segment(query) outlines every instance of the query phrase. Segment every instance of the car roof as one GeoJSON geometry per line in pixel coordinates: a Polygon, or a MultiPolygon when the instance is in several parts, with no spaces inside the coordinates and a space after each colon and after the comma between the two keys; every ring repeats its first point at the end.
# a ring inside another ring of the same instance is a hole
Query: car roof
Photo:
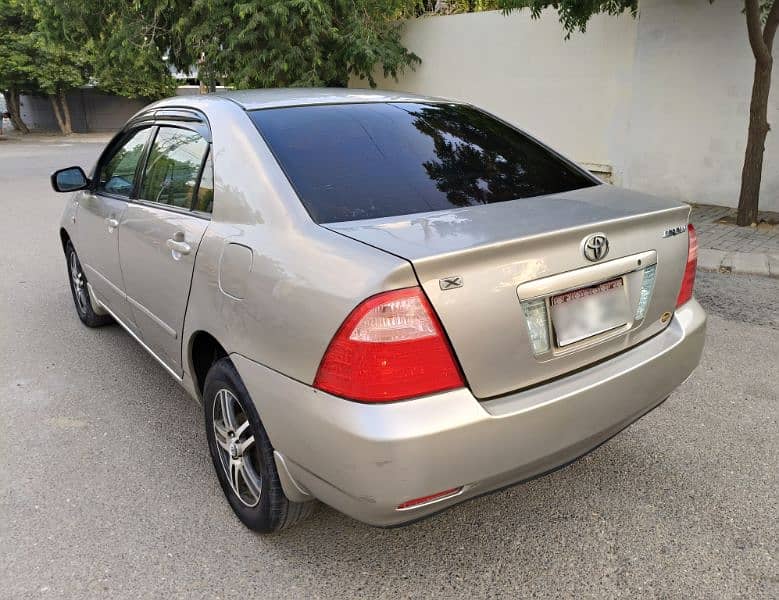
{"type": "Polygon", "coordinates": [[[271,108],[325,104],[341,104],[354,103],[419,101],[444,101],[444,99],[396,91],[348,88],[271,88],[265,89],[220,91],[216,95],[229,99],[241,106],[246,110],[255,110],[271,108]]]}

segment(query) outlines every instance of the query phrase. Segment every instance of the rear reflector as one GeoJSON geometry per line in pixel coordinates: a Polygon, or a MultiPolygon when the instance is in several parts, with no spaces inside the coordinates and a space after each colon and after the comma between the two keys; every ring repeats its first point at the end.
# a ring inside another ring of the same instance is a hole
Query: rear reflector
{"type": "Polygon", "coordinates": [[[652,296],[656,275],[656,265],[651,265],[643,270],[642,285],[640,292],[639,299],[635,314],[635,321],[640,321],[644,318],[652,296]]]}
{"type": "Polygon", "coordinates": [[[464,382],[440,323],[421,289],[417,287],[383,293],[369,298],[352,311],[333,338],[321,362],[314,383],[316,388],[347,399],[365,402],[390,402],[462,387],[464,382]]]}
{"type": "Polygon", "coordinates": [[[456,495],[463,489],[461,485],[460,487],[452,488],[430,495],[404,502],[397,507],[397,510],[403,510],[411,508],[415,508],[439,500],[456,495]]]}
{"type": "Polygon", "coordinates": [[[687,229],[688,231],[688,250],[687,261],[681,286],[676,305],[677,308],[689,301],[692,298],[697,265],[698,247],[697,235],[693,225],[689,224],[687,229]]]}

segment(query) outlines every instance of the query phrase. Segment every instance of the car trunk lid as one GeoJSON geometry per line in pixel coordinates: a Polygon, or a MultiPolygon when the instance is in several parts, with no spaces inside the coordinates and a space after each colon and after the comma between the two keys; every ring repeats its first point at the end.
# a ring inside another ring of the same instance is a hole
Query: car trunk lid
{"type": "Polygon", "coordinates": [[[680,203],[603,185],[563,193],[451,210],[323,225],[334,231],[410,261],[451,342],[471,390],[478,399],[489,398],[547,381],[601,360],[637,344],[663,329],[672,313],[685,266],[688,239],[685,233],[690,208],[680,203]],[[608,239],[608,254],[594,262],[584,257],[584,244],[595,233],[608,239]],[[537,334],[532,327],[545,318],[550,349],[539,352],[537,334]],[[636,317],[643,289],[654,264],[653,289],[649,290],[641,318],[636,317]],[[595,315],[593,323],[577,315],[595,315]],[[533,316],[543,305],[544,317],[533,316]]]}

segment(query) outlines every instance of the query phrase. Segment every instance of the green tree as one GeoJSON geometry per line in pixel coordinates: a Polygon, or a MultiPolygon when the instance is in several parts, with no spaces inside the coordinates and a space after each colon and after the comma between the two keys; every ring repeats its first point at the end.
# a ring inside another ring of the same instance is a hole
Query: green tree
{"type": "Polygon", "coordinates": [[[494,10],[499,8],[499,0],[416,0],[407,11],[407,16],[438,15],[443,15],[485,11],[494,10]]]}
{"type": "Polygon", "coordinates": [[[301,86],[346,86],[351,75],[363,77],[374,87],[373,68],[379,64],[386,75],[395,77],[406,67],[419,63],[420,59],[401,44],[402,21],[397,18],[412,4],[411,0],[246,0],[237,3],[229,0],[195,0],[191,3],[183,1],[175,8],[174,41],[171,56],[181,70],[197,63],[200,76],[211,88],[219,81],[239,88],[301,86]]]}
{"type": "Polygon", "coordinates": [[[176,86],[164,57],[185,71],[196,64],[201,78],[212,90],[218,81],[238,88],[288,86],[346,86],[351,75],[367,78],[371,85],[376,85],[371,73],[378,64],[387,76],[396,76],[402,69],[419,63],[419,58],[401,45],[402,16],[418,4],[418,0],[196,0],[0,0],[0,24],[0,81],[13,100],[21,90],[48,93],[62,130],[68,132],[70,119],[64,98],[68,90],[88,82],[105,91],[127,97],[154,99],[172,94],[176,86]]]}
{"type": "Polygon", "coordinates": [[[62,44],[45,36],[42,32],[36,31],[31,34],[35,53],[35,65],[30,71],[36,90],[48,96],[59,127],[62,134],[69,135],[72,131],[72,122],[66,95],[68,91],[84,85],[88,81],[87,72],[87,55],[81,48],[62,44]]]}
{"type": "Polygon", "coordinates": [[[629,11],[635,18],[638,11],[638,0],[557,0],[553,1],[545,0],[497,0],[498,7],[506,14],[516,10],[529,9],[531,16],[535,19],[539,18],[543,10],[549,7],[556,9],[558,13],[558,17],[566,32],[566,40],[575,31],[585,32],[587,24],[593,15],[602,13],[615,16],[629,11]]]}
{"type": "Polygon", "coordinates": [[[155,99],[171,95],[175,89],[175,83],[163,57],[170,44],[170,28],[173,15],[170,9],[170,3],[165,0],[24,0],[32,6],[38,30],[50,45],[68,49],[74,60],[84,65],[91,82],[100,90],[130,98],[155,99]]]}
{"type": "Polygon", "coordinates": [[[20,93],[29,91],[32,86],[31,81],[31,72],[35,64],[34,53],[34,42],[31,36],[34,29],[34,22],[24,11],[17,1],[11,0],[0,0],[0,85],[13,126],[18,131],[25,133],[29,131],[21,117],[20,108],[20,93]]]}
{"type": "Polygon", "coordinates": [[[23,132],[29,131],[20,116],[19,97],[22,92],[48,95],[61,132],[68,135],[72,130],[70,112],[66,99],[67,91],[90,83],[104,91],[131,98],[154,99],[171,95],[175,88],[175,82],[163,58],[163,53],[170,45],[170,6],[162,0],[0,0],[0,82],[14,127],[23,132]]]}
{"type": "MultiPolygon", "coordinates": [[[[759,197],[764,158],[765,140],[771,128],[767,119],[773,57],[773,44],[779,24],[779,4],[773,0],[744,0],[744,8],[749,42],[755,61],[746,149],[742,172],[737,218],[737,224],[743,226],[755,223],[758,217],[759,197]]],[[[533,18],[538,18],[544,8],[551,7],[555,8],[568,37],[576,30],[584,32],[589,19],[595,14],[602,13],[617,15],[627,11],[636,17],[638,0],[560,0],[556,1],[540,0],[498,0],[500,7],[507,14],[515,10],[529,9],[533,18]]]]}
{"type": "Polygon", "coordinates": [[[28,24],[24,33],[28,53],[31,63],[26,70],[28,81],[28,91],[48,96],[60,130],[66,136],[72,132],[71,117],[66,94],[72,89],[80,87],[88,82],[87,55],[82,47],[46,27],[50,22],[41,19],[40,7],[43,3],[36,0],[11,0],[19,9],[23,10],[28,24]]]}

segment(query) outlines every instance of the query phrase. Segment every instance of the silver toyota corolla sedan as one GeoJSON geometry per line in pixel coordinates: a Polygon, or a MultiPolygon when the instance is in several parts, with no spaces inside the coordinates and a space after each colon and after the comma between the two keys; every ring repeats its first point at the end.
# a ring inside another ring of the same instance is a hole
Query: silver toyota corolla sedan
{"type": "Polygon", "coordinates": [[[140,111],[109,144],[88,176],[76,166],[52,174],[54,189],[71,193],[59,229],[78,317],[90,328],[117,321],[204,407],[206,437],[217,475],[231,507],[246,526],[264,533],[281,529],[308,515],[317,499],[361,521],[385,527],[410,522],[468,499],[552,470],[585,454],[664,401],[698,365],[704,342],[706,314],[692,296],[698,246],[686,204],[608,186],[529,135],[473,106],[449,100],[364,90],[293,89],[249,91],[162,100],[140,111]]]}

